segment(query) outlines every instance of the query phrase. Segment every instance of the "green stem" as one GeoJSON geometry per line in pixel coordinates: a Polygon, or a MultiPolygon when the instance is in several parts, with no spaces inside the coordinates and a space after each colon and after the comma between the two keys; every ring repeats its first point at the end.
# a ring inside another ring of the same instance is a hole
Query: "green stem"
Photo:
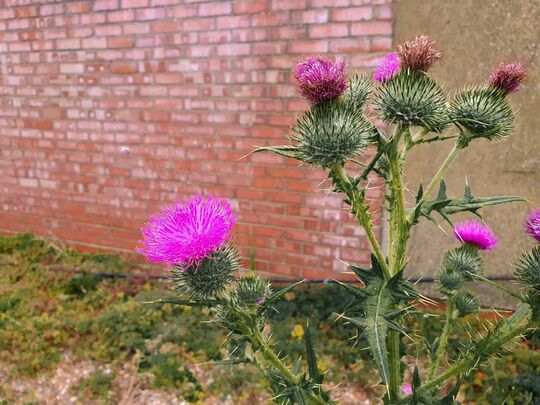
{"type": "Polygon", "coordinates": [[[449,168],[457,156],[462,147],[458,141],[454,145],[452,149],[439,169],[430,183],[425,190],[423,195],[417,206],[423,204],[429,197],[433,192],[443,178],[449,168]]]}
{"type": "Polygon", "coordinates": [[[388,395],[390,400],[395,400],[399,399],[401,390],[401,368],[400,333],[396,331],[389,331],[389,375],[390,373],[389,390],[388,395]]]}
{"type": "Polygon", "coordinates": [[[487,284],[491,285],[496,288],[502,291],[516,299],[520,301],[520,302],[524,302],[524,301],[523,297],[507,288],[494,281],[484,277],[480,275],[474,275],[474,278],[487,284]]]}
{"type": "Polygon", "coordinates": [[[440,338],[439,344],[436,353],[435,358],[431,366],[429,374],[429,378],[432,379],[437,371],[442,360],[446,352],[446,346],[448,341],[449,331],[450,333],[453,318],[454,304],[453,297],[449,297],[447,301],[446,316],[445,323],[440,338]]]}
{"type": "Polygon", "coordinates": [[[364,203],[362,196],[354,189],[342,164],[335,164],[331,170],[343,185],[342,189],[345,190],[350,201],[351,209],[357,220],[364,229],[374,253],[386,275],[390,277],[390,271],[384,255],[373,229],[373,226],[368,208],[364,203]]]}

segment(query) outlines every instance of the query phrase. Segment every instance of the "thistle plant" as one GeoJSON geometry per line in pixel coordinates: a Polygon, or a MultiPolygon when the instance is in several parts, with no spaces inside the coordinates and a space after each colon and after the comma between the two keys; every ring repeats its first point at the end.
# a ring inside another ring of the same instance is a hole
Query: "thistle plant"
{"type": "MultiPolygon", "coordinates": [[[[503,346],[540,324],[540,245],[515,260],[515,275],[522,287],[522,293],[517,293],[487,278],[483,256],[497,247],[497,237],[480,219],[483,208],[524,200],[516,196],[476,197],[467,183],[463,196],[448,196],[444,176],[461,150],[475,146],[479,138],[497,142],[512,133],[515,117],[508,97],[520,87],[526,75],[522,63],[500,64],[484,84],[460,90],[449,96],[427,72],[443,58],[430,38],[422,36],[405,43],[384,57],[372,78],[347,72],[345,62],[321,57],[308,57],[292,70],[300,95],[310,103],[309,109],[298,117],[287,138],[287,145],[259,147],[253,153],[270,152],[289,157],[325,171],[331,191],[341,195],[352,216],[364,230],[372,250],[369,268],[351,263],[349,267],[362,285],[339,282],[352,298],[348,310],[335,316],[365,337],[385,390],[384,403],[389,404],[454,404],[462,378],[475,369],[481,368],[484,360],[502,350],[503,346]],[[407,330],[405,319],[415,310],[415,303],[426,299],[407,279],[409,255],[407,245],[414,227],[426,219],[448,228],[454,244],[442,257],[438,269],[433,269],[438,292],[445,301],[441,335],[429,346],[430,356],[426,361],[417,360],[411,384],[404,384],[404,348],[407,343],[420,343],[415,331],[407,330]],[[465,288],[466,282],[487,283],[499,289],[516,301],[518,308],[511,316],[501,319],[481,336],[461,343],[463,348],[459,358],[450,358],[447,348],[454,328],[465,319],[481,310],[481,299],[465,288]],[[417,191],[408,190],[403,182],[404,166],[411,150],[422,144],[445,148],[446,143],[452,143],[447,157],[426,186],[420,184],[417,191]],[[387,246],[382,246],[376,232],[374,217],[365,193],[373,176],[379,176],[385,183],[385,208],[388,214],[387,246]],[[459,212],[478,217],[456,224],[451,218],[459,212]]],[[[240,259],[231,234],[236,218],[228,202],[216,197],[195,196],[164,208],[143,229],[142,253],[152,262],[166,264],[171,270],[171,278],[179,293],[179,299],[159,301],[183,305],[203,306],[209,309],[211,320],[229,331],[227,342],[230,357],[221,363],[232,364],[253,363],[267,379],[276,403],[321,404],[334,403],[332,393],[325,388],[308,327],[305,334],[305,359],[284,359],[273,348],[268,318],[278,300],[299,283],[274,292],[266,280],[240,269],[240,259]]],[[[522,226],[535,243],[540,242],[540,211],[533,210],[522,226]]]]}

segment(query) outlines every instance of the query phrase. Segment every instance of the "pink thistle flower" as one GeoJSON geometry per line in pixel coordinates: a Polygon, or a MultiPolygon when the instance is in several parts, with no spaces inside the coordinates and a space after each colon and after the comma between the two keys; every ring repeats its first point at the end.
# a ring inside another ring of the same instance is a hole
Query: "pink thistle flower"
{"type": "Polygon", "coordinates": [[[482,250],[492,250],[497,245],[498,241],[493,232],[486,226],[475,219],[455,224],[454,231],[454,235],[457,240],[467,244],[473,245],[482,250]]]}
{"type": "Polygon", "coordinates": [[[386,55],[378,66],[374,74],[374,80],[381,82],[385,82],[389,80],[395,76],[399,72],[400,68],[400,60],[396,52],[391,52],[386,55]]]}
{"type": "Polygon", "coordinates": [[[523,225],[526,232],[533,238],[540,243],[540,210],[533,209],[530,215],[526,217],[523,225]]]}
{"type": "Polygon", "coordinates": [[[313,104],[316,104],[337,98],[345,92],[348,86],[348,82],[345,73],[345,61],[338,62],[318,56],[315,57],[308,57],[301,62],[297,64],[293,70],[293,76],[297,82],[301,96],[313,104]]]}
{"type": "Polygon", "coordinates": [[[490,85],[501,90],[506,94],[517,91],[520,85],[527,75],[527,73],[523,66],[523,62],[515,62],[507,64],[502,63],[491,73],[489,81],[490,85]]]}
{"type": "Polygon", "coordinates": [[[223,246],[230,238],[230,232],[236,221],[236,217],[229,202],[214,196],[204,197],[200,195],[195,195],[183,202],[176,202],[170,205],[163,207],[161,211],[150,217],[150,219],[141,230],[144,238],[141,242],[143,248],[137,248],[137,251],[145,255],[150,262],[157,263],[165,263],[169,265],[188,265],[199,262],[217,249],[223,246]]]}
{"type": "Polygon", "coordinates": [[[412,386],[411,384],[406,383],[402,385],[402,392],[406,395],[411,395],[413,393],[412,386]]]}

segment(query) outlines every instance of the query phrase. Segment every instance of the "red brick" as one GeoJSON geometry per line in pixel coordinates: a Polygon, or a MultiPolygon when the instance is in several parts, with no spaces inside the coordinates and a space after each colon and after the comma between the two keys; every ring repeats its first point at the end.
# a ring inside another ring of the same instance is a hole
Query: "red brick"
{"type": "Polygon", "coordinates": [[[328,52],[329,46],[328,41],[324,40],[306,40],[302,41],[295,41],[291,43],[289,48],[291,53],[324,53],[328,52]]]}
{"type": "Polygon", "coordinates": [[[365,7],[341,8],[332,9],[331,18],[334,21],[355,21],[368,20],[372,19],[373,13],[373,9],[370,5],[365,7]]]}
{"type": "Polygon", "coordinates": [[[232,11],[232,4],[229,2],[219,1],[221,2],[214,2],[204,3],[200,5],[198,11],[198,15],[203,16],[212,16],[230,14],[232,11]]]}
{"type": "Polygon", "coordinates": [[[347,24],[323,24],[321,25],[314,25],[309,27],[309,37],[314,38],[323,38],[340,37],[344,37],[348,36],[349,29],[347,24]]]}
{"type": "Polygon", "coordinates": [[[124,8],[138,8],[147,7],[149,4],[149,0],[121,0],[121,7],[124,8]]]}
{"type": "Polygon", "coordinates": [[[233,5],[234,14],[245,14],[256,13],[268,10],[268,4],[273,0],[237,0],[233,5]]]}
{"type": "Polygon", "coordinates": [[[392,23],[389,21],[371,21],[369,22],[360,22],[351,24],[351,33],[353,36],[360,35],[392,35],[392,23]]]}
{"type": "Polygon", "coordinates": [[[117,74],[130,74],[137,73],[138,71],[138,64],[135,62],[112,62],[111,67],[111,72],[117,74]]]}

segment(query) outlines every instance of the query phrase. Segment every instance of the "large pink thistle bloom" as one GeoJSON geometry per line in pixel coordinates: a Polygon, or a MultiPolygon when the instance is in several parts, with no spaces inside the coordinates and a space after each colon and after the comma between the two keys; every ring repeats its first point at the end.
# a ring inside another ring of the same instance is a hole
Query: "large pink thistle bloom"
{"type": "Polygon", "coordinates": [[[526,232],[533,238],[540,243],[540,210],[533,209],[530,215],[526,217],[523,225],[526,232]]]}
{"type": "Polygon", "coordinates": [[[491,86],[497,88],[507,94],[513,92],[517,91],[520,85],[527,76],[527,72],[524,68],[523,63],[518,62],[508,64],[502,63],[491,73],[489,82],[491,86]]]}
{"type": "Polygon", "coordinates": [[[381,62],[378,66],[373,76],[374,80],[381,82],[385,82],[389,80],[395,76],[399,72],[400,68],[400,60],[396,52],[390,52],[383,58],[381,62]]]}
{"type": "Polygon", "coordinates": [[[300,94],[312,104],[316,104],[337,98],[345,92],[348,86],[348,82],[345,72],[345,61],[338,62],[318,56],[315,57],[308,57],[301,62],[297,64],[293,70],[293,75],[297,82],[300,94]]]}
{"type": "Polygon", "coordinates": [[[230,232],[236,221],[236,217],[229,202],[214,196],[204,197],[200,195],[195,195],[183,202],[177,202],[163,207],[161,211],[150,217],[150,219],[141,230],[144,238],[141,242],[142,247],[136,250],[144,254],[151,263],[165,263],[169,265],[187,265],[198,262],[225,244],[230,238],[230,232]]]}
{"type": "Polygon", "coordinates": [[[494,249],[498,242],[497,238],[489,228],[475,219],[455,224],[454,229],[454,235],[457,240],[463,243],[473,245],[482,250],[490,250],[494,249]]]}

